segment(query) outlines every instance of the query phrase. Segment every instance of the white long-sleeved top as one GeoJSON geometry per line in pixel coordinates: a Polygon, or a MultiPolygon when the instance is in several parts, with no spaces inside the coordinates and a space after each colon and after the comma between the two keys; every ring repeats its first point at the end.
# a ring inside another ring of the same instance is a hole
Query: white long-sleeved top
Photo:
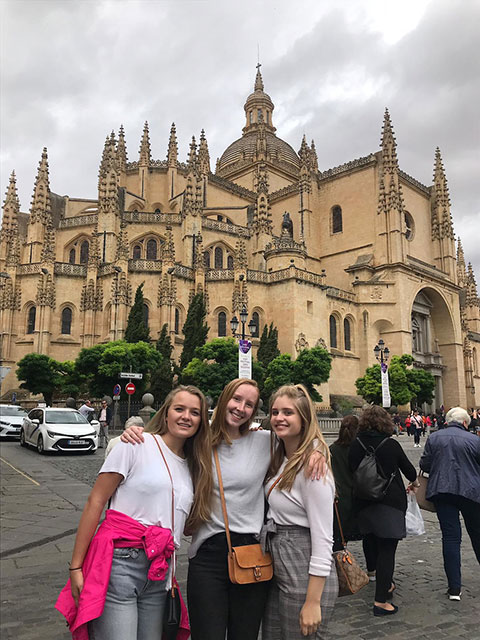
{"type": "MultiPolygon", "coordinates": [[[[317,576],[328,576],[331,570],[332,560],[333,530],[333,504],[335,491],[333,477],[329,471],[327,477],[312,481],[310,478],[306,478],[303,469],[296,476],[291,491],[279,490],[277,485],[270,494],[268,498],[269,507],[268,516],[278,525],[294,525],[309,528],[311,537],[311,556],[309,566],[309,574],[317,576]]],[[[265,486],[265,495],[267,495],[271,486],[283,472],[287,461],[286,457],[276,476],[270,479],[265,486]]]]}

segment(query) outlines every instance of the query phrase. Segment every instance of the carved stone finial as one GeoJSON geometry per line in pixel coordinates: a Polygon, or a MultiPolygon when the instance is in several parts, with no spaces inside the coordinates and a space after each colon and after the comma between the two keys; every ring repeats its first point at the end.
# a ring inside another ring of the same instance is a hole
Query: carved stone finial
{"type": "Polygon", "coordinates": [[[440,150],[437,146],[435,153],[433,184],[432,195],[432,236],[434,224],[439,226],[437,234],[439,238],[445,238],[454,239],[454,234],[453,223],[450,208],[449,191],[446,177],[440,150]]]}
{"type": "Polygon", "coordinates": [[[263,80],[260,69],[261,65],[262,64],[258,63],[256,68],[257,68],[256,76],[255,80],[254,89],[256,91],[264,91],[264,85],[263,80]]]}
{"type": "Polygon", "coordinates": [[[148,123],[146,120],[145,122],[139,152],[139,164],[142,166],[150,166],[151,162],[151,152],[149,136],[149,130],[148,123]]]}
{"type": "Polygon", "coordinates": [[[17,192],[15,171],[12,171],[7,189],[3,206],[2,230],[10,229],[17,224],[18,216],[20,209],[20,204],[17,192]]]}
{"type": "Polygon", "coordinates": [[[116,156],[117,154],[117,165],[118,169],[121,173],[125,173],[128,159],[123,125],[121,125],[119,131],[117,147],[116,156]]]}
{"type": "Polygon", "coordinates": [[[49,181],[49,173],[47,149],[44,147],[39,164],[32,199],[30,213],[31,211],[30,223],[40,222],[47,225],[51,218],[50,188],[49,181]]]}
{"type": "Polygon", "coordinates": [[[192,136],[192,140],[190,144],[189,152],[187,160],[187,165],[189,169],[195,172],[197,169],[197,164],[198,160],[197,155],[197,146],[195,136],[192,136]]]}
{"type": "Polygon", "coordinates": [[[169,167],[176,167],[178,159],[178,146],[176,134],[176,130],[175,123],[172,123],[171,127],[169,140],[167,154],[167,163],[169,167]]]}
{"type": "Polygon", "coordinates": [[[202,129],[200,137],[200,141],[198,153],[198,165],[200,174],[207,175],[210,171],[210,159],[207,141],[206,139],[204,130],[202,129]]]}

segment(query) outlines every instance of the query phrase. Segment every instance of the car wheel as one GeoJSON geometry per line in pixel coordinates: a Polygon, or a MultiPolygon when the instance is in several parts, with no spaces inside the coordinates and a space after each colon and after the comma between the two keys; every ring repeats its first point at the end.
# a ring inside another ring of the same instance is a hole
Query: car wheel
{"type": "Polygon", "coordinates": [[[26,447],[27,445],[25,438],[25,434],[23,429],[21,429],[20,434],[20,444],[22,447],[26,447]]]}
{"type": "Polygon", "coordinates": [[[43,439],[42,435],[39,435],[37,442],[37,450],[40,455],[43,455],[45,452],[43,439]]]}

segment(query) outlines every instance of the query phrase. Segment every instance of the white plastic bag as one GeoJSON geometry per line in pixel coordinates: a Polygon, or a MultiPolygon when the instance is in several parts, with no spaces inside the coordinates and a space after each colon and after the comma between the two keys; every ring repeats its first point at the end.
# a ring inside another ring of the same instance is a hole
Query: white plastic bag
{"type": "Polygon", "coordinates": [[[407,495],[406,527],[407,536],[415,536],[424,534],[425,530],[423,518],[415,496],[413,492],[409,492],[407,495]]]}

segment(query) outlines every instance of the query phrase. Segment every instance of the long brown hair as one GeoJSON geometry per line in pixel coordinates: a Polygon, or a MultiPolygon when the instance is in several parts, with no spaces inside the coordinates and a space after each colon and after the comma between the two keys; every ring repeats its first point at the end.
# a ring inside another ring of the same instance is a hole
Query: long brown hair
{"type": "Polygon", "coordinates": [[[162,435],[168,432],[167,420],[168,412],[177,394],[182,391],[196,396],[200,401],[200,425],[196,433],[185,441],[183,448],[191,475],[194,489],[194,499],[191,510],[186,523],[185,528],[192,531],[199,527],[203,522],[209,520],[211,512],[211,501],[213,486],[211,433],[209,428],[208,413],[208,406],[204,395],[197,387],[190,385],[186,386],[178,386],[169,393],[163,405],[146,426],[145,431],[154,434],[162,435]]]}
{"type": "MultiPolygon", "coordinates": [[[[330,452],[320,428],[313,403],[306,388],[302,385],[285,385],[281,387],[271,396],[269,411],[271,419],[273,405],[277,398],[285,396],[292,401],[301,418],[301,438],[297,449],[286,465],[280,481],[277,485],[277,489],[290,491],[297,475],[308,461],[312,452],[316,449],[323,454],[331,470],[330,452]]],[[[266,477],[267,481],[276,475],[285,457],[285,446],[272,429],[271,434],[271,461],[266,477]]]]}
{"type": "Polygon", "coordinates": [[[393,435],[394,429],[393,421],[389,413],[383,408],[377,405],[371,405],[364,410],[360,418],[359,425],[359,432],[363,432],[369,430],[375,430],[381,433],[384,433],[389,436],[393,435]]]}
{"type": "Polygon", "coordinates": [[[253,420],[257,410],[260,398],[258,385],[253,379],[247,379],[237,378],[228,383],[223,390],[219,397],[217,405],[213,415],[211,424],[212,442],[213,446],[217,446],[223,442],[228,444],[232,444],[231,440],[228,434],[225,418],[227,405],[239,387],[244,384],[250,385],[256,389],[257,393],[257,400],[250,419],[240,426],[240,434],[242,435],[248,431],[250,425],[253,420]]]}
{"type": "Polygon", "coordinates": [[[352,415],[348,415],[343,418],[341,424],[338,437],[334,444],[342,446],[350,446],[350,445],[356,437],[359,427],[359,420],[357,416],[352,415]]]}

